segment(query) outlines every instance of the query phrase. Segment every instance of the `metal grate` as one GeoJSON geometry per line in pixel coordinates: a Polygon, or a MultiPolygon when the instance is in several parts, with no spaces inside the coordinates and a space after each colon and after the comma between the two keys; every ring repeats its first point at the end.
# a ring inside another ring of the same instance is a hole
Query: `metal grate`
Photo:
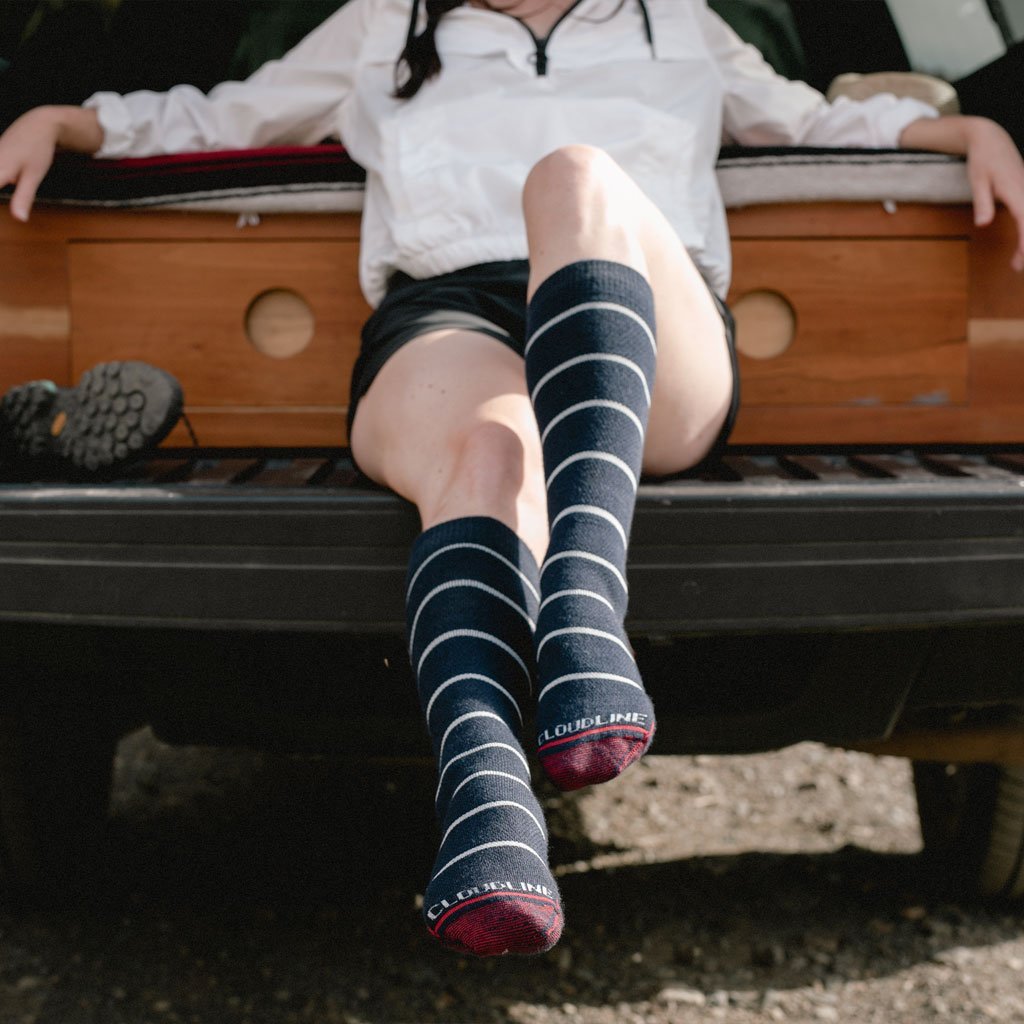
{"type": "MultiPolygon", "coordinates": [[[[809,483],[820,484],[868,484],[874,481],[908,484],[948,484],[956,479],[1008,483],[1024,480],[1024,451],[1018,449],[941,451],[908,449],[894,451],[757,449],[731,449],[718,463],[695,474],[683,474],[666,482],[693,486],[710,483],[754,486],[809,483]]],[[[116,483],[129,485],[172,484],[188,488],[243,487],[275,489],[290,488],[326,490],[341,489],[374,489],[374,485],[358,472],[347,449],[309,450],[257,450],[203,449],[197,452],[171,449],[159,452],[116,483]]]]}

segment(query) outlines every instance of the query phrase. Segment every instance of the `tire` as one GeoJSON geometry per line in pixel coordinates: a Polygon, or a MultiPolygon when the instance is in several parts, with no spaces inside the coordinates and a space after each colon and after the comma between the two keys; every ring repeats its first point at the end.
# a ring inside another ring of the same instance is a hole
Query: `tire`
{"type": "Polygon", "coordinates": [[[956,765],[931,762],[914,762],[914,779],[925,857],[929,867],[944,888],[954,889],[956,895],[978,896],[1009,904],[1024,898],[1024,767],[989,764],[956,765]]]}
{"type": "Polygon", "coordinates": [[[85,884],[95,863],[105,828],[112,783],[116,736],[112,730],[86,717],[67,714],[53,715],[36,710],[0,714],[0,899],[17,905],[46,903],[79,890],[85,884]]]}

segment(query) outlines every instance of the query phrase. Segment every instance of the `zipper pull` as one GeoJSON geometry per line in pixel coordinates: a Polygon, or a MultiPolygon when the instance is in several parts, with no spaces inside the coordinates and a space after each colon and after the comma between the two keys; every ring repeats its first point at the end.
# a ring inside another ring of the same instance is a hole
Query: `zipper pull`
{"type": "Polygon", "coordinates": [[[534,62],[538,76],[546,76],[548,65],[548,59],[546,50],[547,40],[538,40],[536,48],[535,60],[534,62]]]}

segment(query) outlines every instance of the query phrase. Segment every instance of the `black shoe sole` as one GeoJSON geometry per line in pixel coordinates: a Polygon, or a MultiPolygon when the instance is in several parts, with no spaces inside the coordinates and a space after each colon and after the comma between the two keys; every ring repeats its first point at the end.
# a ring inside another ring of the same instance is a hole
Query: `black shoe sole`
{"type": "Polygon", "coordinates": [[[183,406],[182,390],[176,379],[164,371],[139,361],[101,363],[84,373],[76,388],[61,389],[48,381],[33,381],[10,389],[0,401],[0,460],[17,466],[81,473],[107,473],[123,468],[155,448],[164,439],[180,418],[183,406]]]}

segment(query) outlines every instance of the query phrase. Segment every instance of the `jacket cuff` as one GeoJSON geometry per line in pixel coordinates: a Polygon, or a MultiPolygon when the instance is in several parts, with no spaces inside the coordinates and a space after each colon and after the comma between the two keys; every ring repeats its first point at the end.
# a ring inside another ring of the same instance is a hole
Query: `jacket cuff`
{"type": "Polygon", "coordinates": [[[98,158],[117,158],[130,154],[135,135],[129,110],[121,96],[111,92],[98,92],[87,98],[81,106],[96,111],[103,134],[103,141],[100,149],[93,155],[98,158]]]}
{"type": "Polygon", "coordinates": [[[862,101],[870,110],[870,117],[875,136],[874,144],[876,148],[887,149],[900,149],[900,137],[904,129],[914,121],[925,118],[934,119],[940,117],[939,110],[927,103],[910,97],[898,98],[890,94],[881,94],[862,101]]]}

